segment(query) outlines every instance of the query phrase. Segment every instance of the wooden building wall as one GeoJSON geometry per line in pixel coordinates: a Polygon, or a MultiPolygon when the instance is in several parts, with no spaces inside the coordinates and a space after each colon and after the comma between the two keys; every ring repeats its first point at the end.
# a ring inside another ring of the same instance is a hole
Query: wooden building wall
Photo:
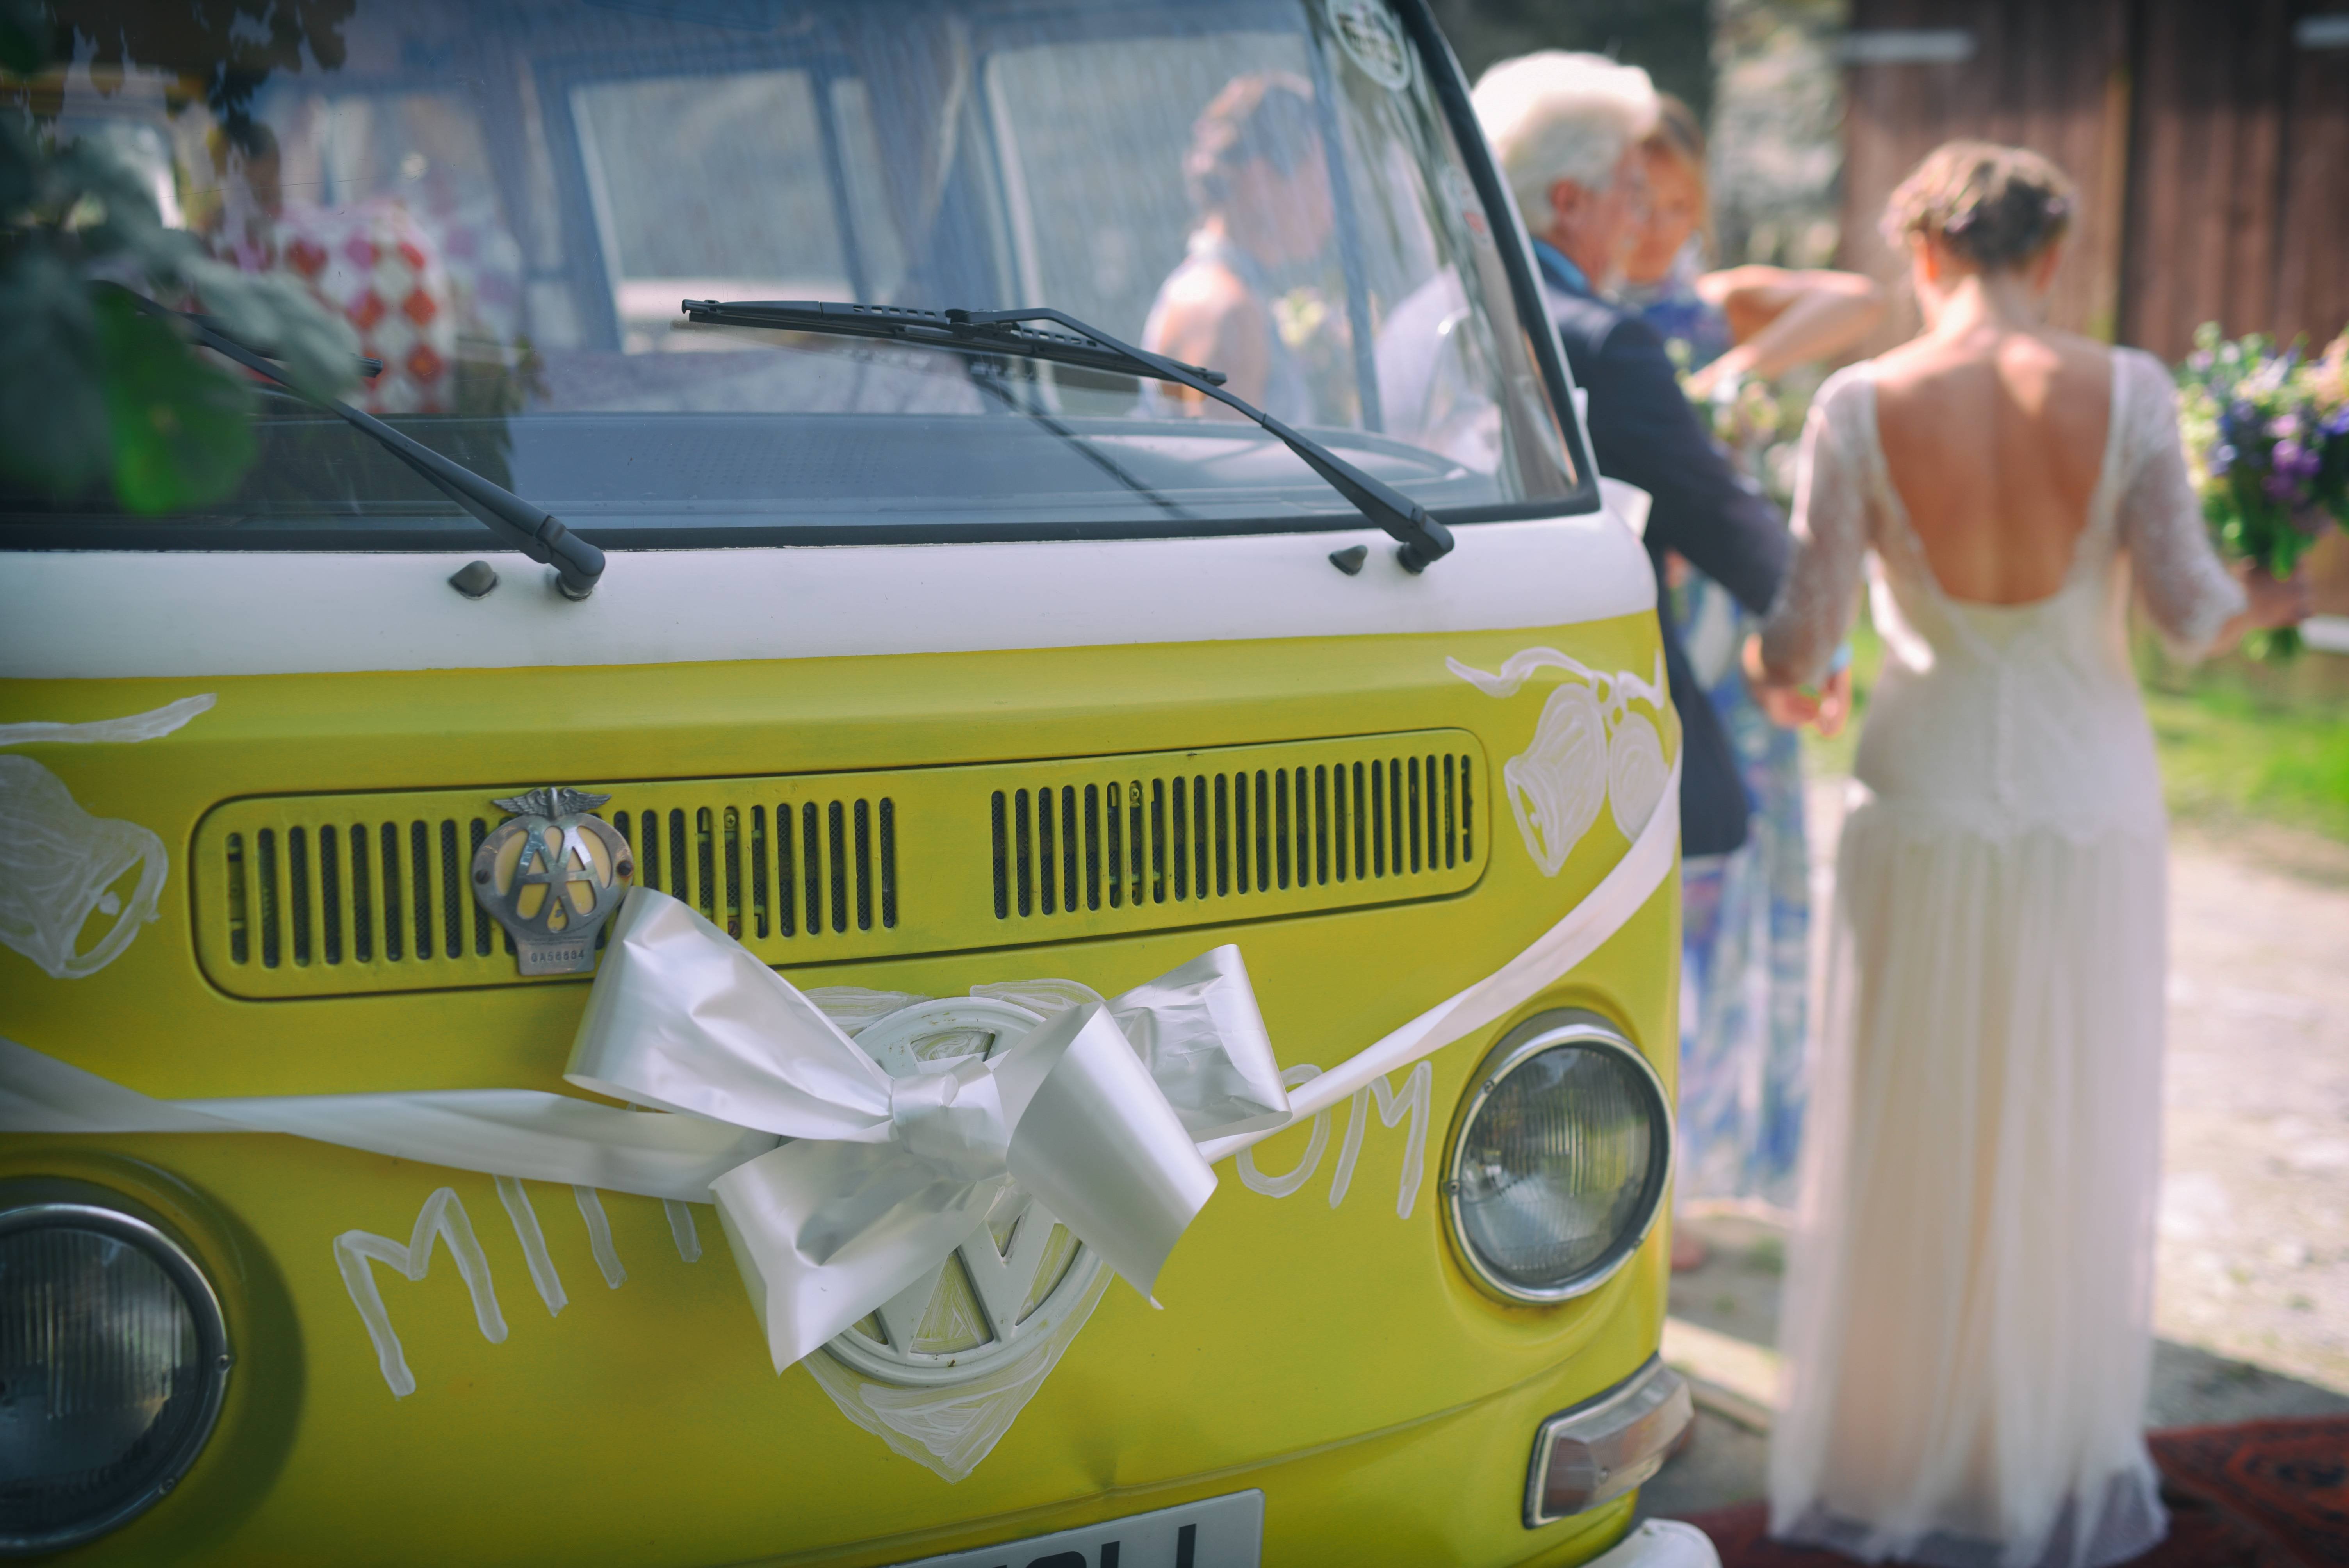
{"type": "Polygon", "coordinates": [[[2308,29],[2307,18],[2344,8],[2333,0],[1853,0],[1847,48],[1842,262],[1891,284],[1900,304],[1868,352],[1888,346],[1916,330],[1915,308],[1899,283],[1906,266],[1876,232],[1886,197],[1915,161],[1939,142],[1960,135],[2030,145],[2057,160],[2082,187],[2082,209],[2051,311],[2059,325],[2179,357],[2199,322],[2217,319],[2230,335],[2253,331],[2323,340],[2349,323],[2349,48],[2323,44],[2338,28],[2308,29]]]}

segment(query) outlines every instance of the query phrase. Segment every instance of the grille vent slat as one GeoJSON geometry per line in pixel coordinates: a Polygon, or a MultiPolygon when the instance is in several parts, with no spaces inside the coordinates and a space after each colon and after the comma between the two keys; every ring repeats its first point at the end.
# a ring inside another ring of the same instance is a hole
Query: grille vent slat
{"type": "MultiPolygon", "coordinates": [[[[268,824],[220,836],[213,852],[219,876],[211,911],[230,970],[295,974],[310,970],[417,972],[464,964],[489,982],[510,977],[513,942],[471,892],[471,859],[495,823],[485,816],[414,816],[393,810],[370,821],[272,811],[268,824]]],[[[607,813],[637,860],[637,881],[672,893],[737,936],[750,940],[895,929],[898,923],[897,819],[894,799],[858,797],[854,801],[725,805],[607,813]],[[791,832],[769,830],[770,815],[780,830],[800,817],[806,830],[798,856],[791,832]],[[803,866],[807,920],[792,918],[803,866]]]]}
{"type": "Polygon", "coordinates": [[[266,967],[277,968],[282,961],[278,915],[281,905],[278,879],[277,833],[265,828],[257,835],[259,897],[262,934],[262,961],[266,967]]]}
{"type": "Polygon", "coordinates": [[[989,798],[993,914],[1003,922],[1237,900],[1396,884],[1392,896],[1411,896],[1411,881],[1475,868],[1475,850],[1467,815],[1475,758],[1454,751],[1347,758],[1305,766],[1179,772],[997,791],[989,798]]]}
{"type": "MultiPolygon", "coordinates": [[[[626,844],[636,883],[675,896],[777,967],[1057,941],[1449,896],[1470,889],[1483,874],[1475,741],[1461,730],[1102,758],[790,778],[578,784],[612,796],[600,813],[626,844]]],[[[261,999],[520,985],[512,942],[472,892],[471,859],[502,819],[488,801],[531,788],[521,782],[461,789],[253,798],[222,803],[199,823],[192,856],[198,956],[208,976],[233,995],[261,999]]]]}

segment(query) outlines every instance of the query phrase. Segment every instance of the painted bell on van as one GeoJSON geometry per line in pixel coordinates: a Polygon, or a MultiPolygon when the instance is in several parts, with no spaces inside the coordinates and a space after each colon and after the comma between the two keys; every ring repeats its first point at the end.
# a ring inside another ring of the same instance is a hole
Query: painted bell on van
{"type": "Polygon", "coordinates": [[[614,828],[591,813],[611,797],[563,787],[547,787],[492,802],[513,816],[486,835],[472,860],[474,894],[511,935],[523,975],[581,973],[595,968],[596,934],[622,901],[634,868],[629,844],[614,828]]]}

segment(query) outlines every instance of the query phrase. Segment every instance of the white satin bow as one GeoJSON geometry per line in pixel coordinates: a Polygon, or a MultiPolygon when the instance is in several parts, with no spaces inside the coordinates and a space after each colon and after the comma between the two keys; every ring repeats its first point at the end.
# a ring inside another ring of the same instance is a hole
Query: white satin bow
{"type": "Polygon", "coordinates": [[[994,1202],[1016,1182],[1147,1296],[1169,1253],[1216,1184],[1195,1143],[1279,1124],[1288,1114],[1277,1065],[1237,948],[1220,947],[1123,996],[1063,1010],[993,1055],[924,1064],[918,1076],[893,1078],[789,983],[687,905],[650,889],[634,889],[616,919],[566,1070],[568,1081],[602,1093],[790,1140],[723,1172],[709,1186],[779,1371],[821,1346],[921,1277],[979,1229],[994,1202]]]}

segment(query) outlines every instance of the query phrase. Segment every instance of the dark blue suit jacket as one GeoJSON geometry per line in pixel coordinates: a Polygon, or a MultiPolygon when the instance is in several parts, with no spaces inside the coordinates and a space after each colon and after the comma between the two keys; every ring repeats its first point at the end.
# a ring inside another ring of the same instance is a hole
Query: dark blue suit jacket
{"type": "Polygon", "coordinates": [[[1544,266],[1545,294],[1576,384],[1588,392],[1587,424],[1598,470],[1647,490],[1653,503],[1643,538],[1655,571],[1670,688],[1682,727],[1682,830],[1683,855],[1726,853],[1745,842],[1751,803],[1722,722],[1692,675],[1664,587],[1663,554],[1676,551],[1758,614],[1771,608],[1788,567],[1792,542],[1783,516],[1717,449],[1681,390],[1659,335],[1640,317],[1579,293],[1552,267],[1544,266]]]}

